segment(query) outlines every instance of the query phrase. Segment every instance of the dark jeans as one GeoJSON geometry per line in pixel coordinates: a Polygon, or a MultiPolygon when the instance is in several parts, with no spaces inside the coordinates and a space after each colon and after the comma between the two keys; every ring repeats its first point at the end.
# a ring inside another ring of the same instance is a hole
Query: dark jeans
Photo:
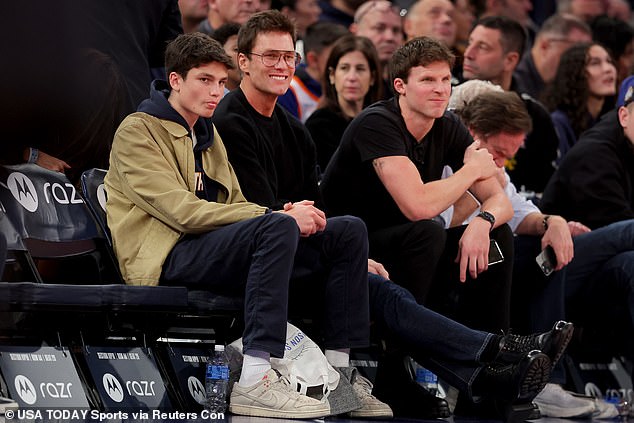
{"type": "MultiPolygon", "coordinates": [[[[541,274],[534,260],[540,249],[540,239],[536,237],[518,237],[518,261],[520,265],[515,271],[514,302],[514,309],[530,318],[527,323],[517,319],[520,324],[524,323],[526,332],[540,332],[550,329],[555,321],[563,319],[571,319],[568,309],[582,310],[589,323],[594,324],[598,321],[605,322],[605,316],[626,320],[622,326],[630,328],[627,338],[632,336],[631,328],[634,323],[634,219],[610,224],[574,238],[574,258],[566,267],[546,278],[541,274]]],[[[561,383],[565,381],[565,375],[562,367],[558,365],[554,370],[552,380],[561,383]]]]}
{"type": "Polygon", "coordinates": [[[370,246],[370,257],[382,262],[390,273],[391,279],[409,290],[419,304],[423,304],[470,327],[495,333],[509,328],[510,293],[513,262],[513,235],[507,224],[494,229],[490,237],[496,239],[505,258],[503,262],[491,266],[475,279],[468,276],[465,283],[459,282],[459,267],[455,260],[458,249],[458,242],[467,226],[463,226],[446,230],[439,224],[430,220],[423,220],[373,231],[369,234],[370,246]]]}
{"type": "Polygon", "coordinates": [[[386,335],[402,345],[406,353],[441,377],[450,384],[471,397],[471,385],[481,369],[480,357],[492,335],[492,334],[471,329],[418,304],[411,293],[402,287],[377,275],[369,274],[368,279],[370,291],[370,315],[380,329],[384,330],[386,335]]]}
{"type": "Polygon", "coordinates": [[[324,331],[325,335],[324,346],[329,349],[363,347],[369,344],[369,320],[367,274],[367,236],[365,226],[360,219],[348,216],[330,218],[324,231],[309,237],[300,237],[298,228],[294,219],[281,213],[272,213],[230,225],[198,235],[188,235],[178,242],[164,263],[161,283],[211,291],[227,295],[243,295],[245,299],[243,343],[245,350],[253,349],[266,351],[277,357],[283,357],[289,301],[316,302],[320,298],[289,298],[289,287],[291,282],[304,280],[314,274],[324,275],[319,281],[323,286],[324,331]]]}

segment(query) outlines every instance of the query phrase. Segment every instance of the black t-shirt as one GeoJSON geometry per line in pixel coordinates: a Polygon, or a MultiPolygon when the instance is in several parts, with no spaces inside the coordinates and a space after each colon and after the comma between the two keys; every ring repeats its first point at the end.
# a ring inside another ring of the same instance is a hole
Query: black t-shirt
{"type": "Polygon", "coordinates": [[[249,201],[276,210],[282,208],[284,203],[310,199],[321,204],[317,176],[315,145],[304,125],[277,104],[271,117],[261,115],[249,104],[242,90],[238,88],[227,94],[218,105],[213,117],[213,122],[220,135],[227,150],[229,160],[235,171],[245,198],[249,201]]]}
{"type": "Polygon", "coordinates": [[[344,133],[340,147],[333,157],[322,178],[321,188],[327,211],[334,215],[350,214],[362,217],[370,231],[408,222],[378,177],[372,165],[374,159],[390,156],[408,156],[416,166],[423,182],[429,182],[441,179],[444,166],[448,164],[455,172],[462,167],[465,150],[473,141],[467,130],[453,113],[447,112],[443,117],[436,119],[431,129],[419,143],[408,130],[400,112],[398,97],[376,103],[363,111],[351,123],[344,133]]]}

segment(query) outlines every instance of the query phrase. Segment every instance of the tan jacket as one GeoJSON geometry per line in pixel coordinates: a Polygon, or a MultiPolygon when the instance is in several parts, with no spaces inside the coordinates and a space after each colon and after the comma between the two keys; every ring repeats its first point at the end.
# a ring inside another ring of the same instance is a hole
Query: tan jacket
{"type": "Polygon", "coordinates": [[[195,196],[195,166],[192,140],[183,126],[174,122],[157,118],[145,113],[133,113],[122,122],[115,135],[110,157],[110,167],[105,179],[105,185],[108,196],[106,208],[108,225],[112,234],[115,251],[124,280],[131,285],[158,285],[163,263],[171,250],[183,234],[208,232],[217,228],[264,214],[266,208],[246,201],[242,193],[220,137],[214,127],[214,141],[211,147],[202,153],[203,166],[208,177],[220,184],[217,202],[208,202],[195,196]]]}

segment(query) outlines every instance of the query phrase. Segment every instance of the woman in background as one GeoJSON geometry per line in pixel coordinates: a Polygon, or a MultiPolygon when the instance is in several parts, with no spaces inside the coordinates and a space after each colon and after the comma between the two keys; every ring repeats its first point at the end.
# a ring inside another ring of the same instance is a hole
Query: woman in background
{"type": "Polygon", "coordinates": [[[352,119],[360,113],[363,108],[380,99],[382,85],[380,64],[375,47],[369,39],[360,36],[346,35],[335,43],[328,58],[324,74],[322,78],[323,94],[319,108],[305,121],[317,148],[318,164],[323,172],[339,144],[343,133],[352,119]]]}
{"type": "Polygon", "coordinates": [[[584,43],[571,48],[562,55],[554,80],[547,88],[545,94],[545,103],[549,110],[559,139],[558,164],[576,142],[582,132],[590,128],[598,120],[606,98],[615,95],[617,72],[612,59],[606,49],[595,43],[584,43]]]}

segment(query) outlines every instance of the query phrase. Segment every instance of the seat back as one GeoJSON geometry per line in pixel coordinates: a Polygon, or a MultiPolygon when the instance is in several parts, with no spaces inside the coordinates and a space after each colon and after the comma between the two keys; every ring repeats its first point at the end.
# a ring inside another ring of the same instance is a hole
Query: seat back
{"type": "Polygon", "coordinates": [[[0,281],[21,281],[26,280],[40,282],[42,281],[31,256],[24,244],[19,234],[7,216],[4,206],[0,202],[0,232],[5,238],[7,250],[6,261],[0,267],[4,269],[4,273],[0,273],[0,281]]]}
{"type": "MultiPolygon", "coordinates": [[[[89,283],[104,283],[103,277],[107,272],[111,282],[121,282],[113,268],[113,262],[108,253],[104,253],[102,246],[106,244],[105,235],[98,227],[82,196],[69,181],[64,174],[47,170],[33,164],[0,167],[0,199],[6,210],[7,216],[19,234],[32,257],[38,259],[64,259],[90,255],[93,259],[93,264],[97,266],[98,278],[89,283]]],[[[80,267],[75,269],[76,274],[82,271],[80,267]]]]}
{"type": "Polygon", "coordinates": [[[93,168],[83,172],[80,179],[81,181],[82,192],[87,204],[105,235],[111,246],[112,244],[109,230],[107,226],[106,213],[106,202],[107,196],[104,185],[104,179],[107,172],[105,169],[93,168]]]}

